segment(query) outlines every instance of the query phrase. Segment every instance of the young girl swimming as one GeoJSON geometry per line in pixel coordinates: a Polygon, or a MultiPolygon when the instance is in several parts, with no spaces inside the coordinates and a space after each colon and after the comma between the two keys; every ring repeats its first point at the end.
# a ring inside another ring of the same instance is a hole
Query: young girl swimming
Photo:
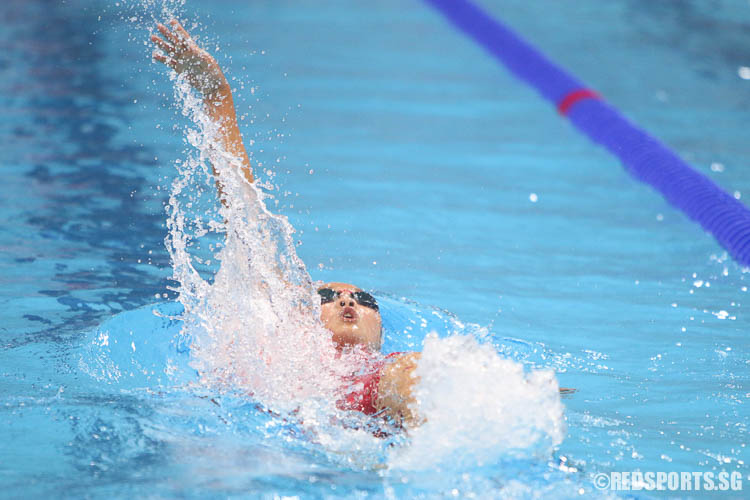
{"type": "MultiPolygon", "coordinates": [[[[367,365],[363,373],[352,377],[347,384],[361,388],[347,394],[337,403],[340,408],[381,416],[394,424],[407,427],[417,425],[420,421],[413,392],[414,387],[418,380],[414,373],[421,353],[394,353],[387,356],[384,361],[376,361],[382,342],[382,323],[375,297],[353,285],[345,283],[328,283],[317,289],[321,299],[321,322],[331,333],[331,339],[338,351],[359,348],[373,356],[362,361],[367,365]]],[[[242,175],[249,184],[254,182],[251,165],[239,129],[230,86],[216,60],[206,51],[199,47],[178,21],[172,20],[169,27],[158,23],[157,28],[163,37],[153,34],[151,40],[158,50],[153,53],[153,58],[184,76],[191,86],[202,94],[206,112],[217,126],[220,143],[226,151],[240,160],[242,175]]],[[[575,389],[560,388],[561,393],[573,393],[575,389]]],[[[224,202],[219,178],[219,194],[224,202]]]]}
{"type": "MultiPolygon", "coordinates": [[[[343,283],[328,283],[317,289],[321,299],[321,322],[331,333],[331,340],[339,351],[356,348],[372,355],[363,361],[366,365],[364,372],[347,381],[347,385],[359,388],[345,394],[338,403],[339,408],[360,411],[369,415],[378,415],[399,426],[412,426],[418,423],[412,390],[418,379],[413,375],[420,353],[394,353],[386,357],[386,361],[377,361],[375,353],[379,352],[382,342],[382,322],[376,300],[372,295],[351,284],[343,283]]],[[[169,27],[158,23],[157,28],[163,37],[153,34],[151,40],[158,50],[154,52],[153,57],[183,76],[194,89],[201,93],[207,114],[218,127],[218,139],[225,151],[241,161],[241,174],[248,183],[254,182],[251,164],[238,126],[231,88],[216,60],[206,51],[199,47],[178,21],[172,20],[169,27]]],[[[219,196],[226,203],[219,178],[219,196]]]]}

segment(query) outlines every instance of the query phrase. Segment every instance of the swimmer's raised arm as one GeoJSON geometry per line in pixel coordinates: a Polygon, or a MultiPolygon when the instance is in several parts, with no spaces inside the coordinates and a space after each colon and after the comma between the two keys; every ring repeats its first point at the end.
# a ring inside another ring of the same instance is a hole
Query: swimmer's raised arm
{"type": "Polygon", "coordinates": [[[254,181],[251,166],[238,125],[230,86],[220,67],[214,58],[206,51],[200,48],[178,21],[170,20],[171,29],[163,24],[156,25],[163,38],[153,33],[151,40],[158,49],[153,55],[154,59],[166,65],[185,77],[192,87],[203,95],[203,99],[207,113],[219,126],[220,140],[226,151],[240,159],[243,176],[251,183],[254,181]]]}

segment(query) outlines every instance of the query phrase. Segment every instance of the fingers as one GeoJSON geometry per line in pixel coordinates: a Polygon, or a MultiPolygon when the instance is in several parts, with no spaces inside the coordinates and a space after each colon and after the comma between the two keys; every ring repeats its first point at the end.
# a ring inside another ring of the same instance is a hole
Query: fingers
{"type": "Polygon", "coordinates": [[[170,55],[175,53],[174,47],[166,42],[162,39],[156,35],[151,35],[150,39],[157,47],[165,53],[170,55]]]}
{"type": "Polygon", "coordinates": [[[190,41],[192,40],[189,34],[176,19],[174,19],[170,21],[170,23],[174,28],[180,37],[181,37],[186,41],[190,41]]]}
{"type": "Polygon", "coordinates": [[[188,33],[177,20],[173,19],[168,23],[172,26],[172,30],[163,24],[157,22],[157,28],[164,38],[162,38],[155,34],[151,35],[150,39],[163,54],[158,52],[153,53],[154,60],[158,61],[174,69],[177,69],[177,60],[183,57],[191,51],[194,47],[194,43],[188,33]]]}
{"type": "Polygon", "coordinates": [[[153,59],[157,61],[162,63],[167,64],[168,60],[168,58],[162,54],[161,54],[157,52],[153,52],[152,55],[153,59]]]}
{"type": "Polygon", "coordinates": [[[183,45],[183,41],[181,40],[171,31],[167,27],[160,23],[158,23],[157,28],[167,40],[173,44],[174,46],[183,45]]]}
{"type": "Polygon", "coordinates": [[[174,47],[156,35],[154,33],[150,38],[157,48],[163,52],[154,51],[152,54],[153,59],[175,69],[176,65],[175,60],[168,56],[175,56],[175,51],[174,47]]]}
{"type": "Polygon", "coordinates": [[[176,69],[176,61],[164,55],[157,52],[154,52],[152,55],[153,59],[164,64],[173,69],[176,69]]]}

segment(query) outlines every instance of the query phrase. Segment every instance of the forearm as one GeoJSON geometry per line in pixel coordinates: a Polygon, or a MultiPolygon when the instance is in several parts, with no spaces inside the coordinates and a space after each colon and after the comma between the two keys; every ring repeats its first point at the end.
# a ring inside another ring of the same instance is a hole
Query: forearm
{"type": "MultiPolygon", "coordinates": [[[[186,79],[194,89],[202,94],[206,110],[212,120],[219,125],[219,140],[223,149],[228,153],[240,159],[242,176],[251,184],[254,180],[248,156],[243,144],[241,134],[239,129],[230,86],[216,60],[207,52],[199,47],[178,21],[170,20],[171,29],[162,24],[156,25],[163,38],[153,33],[150,38],[158,50],[153,55],[154,59],[168,66],[180,74],[184,74],[186,79]]],[[[217,175],[217,182],[221,195],[221,183],[217,175]]]]}
{"type": "Polygon", "coordinates": [[[216,91],[205,95],[204,100],[205,108],[210,118],[219,125],[219,141],[226,152],[240,159],[242,174],[248,182],[252,183],[254,179],[248,155],[243,143],[242,137],[239,128],[231,90],[228,82],[224,82],[216,91]]]}

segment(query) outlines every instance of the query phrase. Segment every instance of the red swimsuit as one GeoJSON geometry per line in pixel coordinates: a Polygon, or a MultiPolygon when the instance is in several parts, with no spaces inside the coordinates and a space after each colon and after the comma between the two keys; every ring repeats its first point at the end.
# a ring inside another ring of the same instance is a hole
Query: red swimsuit
{"type": "Polygon", "coordinates": [[[382,370],[385,364],[386,360],[402,354],[401,352],[395,352],[386,356],[386,359],[375,361],[368,361],[364,373],[353,374],[345,379],[345,392],[343,398],[337,401],[337,407],[342,410],[353,410],[361,412],[367,415],[375,415],[378,411],[376,404],[378,396],[378,388],[382,370]]]}

